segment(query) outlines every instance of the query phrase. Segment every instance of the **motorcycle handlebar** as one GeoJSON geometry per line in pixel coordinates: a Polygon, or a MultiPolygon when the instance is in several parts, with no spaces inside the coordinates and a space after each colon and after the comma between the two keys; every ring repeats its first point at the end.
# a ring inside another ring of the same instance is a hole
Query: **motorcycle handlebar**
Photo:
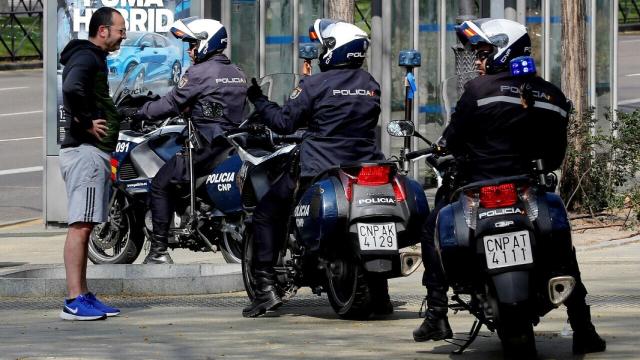
{"type": "Polygon", "coordinates": [[[272,138],[274,142],[281,143],[301,143],[303,139],[304,138],[300,135],[292,134],[294,135],[285,135],[273,134],[272,138]]]}
{"type": "Polygon", "coordinates": [[[434,148],[429,147],[431,148],[429,148],[424,149],[406,153],[405,157],[406,157],[407,160],[412,160],[422,156],[430,154],[434,152],[434,148]]]}

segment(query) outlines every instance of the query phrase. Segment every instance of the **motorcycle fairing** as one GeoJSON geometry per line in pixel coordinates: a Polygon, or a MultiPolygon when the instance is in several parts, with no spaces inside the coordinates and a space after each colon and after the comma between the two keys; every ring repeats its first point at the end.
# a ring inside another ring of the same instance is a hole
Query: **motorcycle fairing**
{"type": "Polygon", "coordinates": [[[336,229],[340,218],[345,219],[346,215],[345,199],[339,200],[336,189],[343,189],[337,178],[331,177],[317,182],[307,189],[298,202],[293,213],[294,222],[299,234],[301,242],[307,250],[312,252],[317,251],[321,247],[323,239],[329,239],[336,229]],[[342,211],[339,210],[338,201],[343,202],[342,211]]]}
{"type": "Polygon", "coordinates": [[[236,178],[242,164],[239,154],[234,154],[215,167],[209,176],[207,176],[205,182],[206,191],[209,197],[220,211],[227,213],[238,212],[242,211],[242,205],[240,195],[240,190],[237,184],[236,178]]]}

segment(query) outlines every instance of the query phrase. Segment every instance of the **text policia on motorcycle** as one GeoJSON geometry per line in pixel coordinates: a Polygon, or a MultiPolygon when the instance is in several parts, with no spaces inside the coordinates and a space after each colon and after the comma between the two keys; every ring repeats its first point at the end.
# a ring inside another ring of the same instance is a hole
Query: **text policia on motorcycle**
{"type": "MultiPolygon", "coordinates": [[[[158,120],[173,116],[181,115],[188,121],[184,129],[189,145],[166,161],[157,172],[151,181],[150,204],[152,228],[151,233],[151,248],[143,263],[161,264],[173,262],[167,250],[170,236],[178,238],[183,234],[190,240],[213,247],[212,239],[198,228],[200,214],[206,213],[208,208],[195,200],[195,179],[210,174],[216,158],[229,150],[230,146],[224,137],[224,132],[235,128],[242,122],[245,111],[246,77],[240,68],[235,65],[222,53],[229,43],[226,29],[219,21],[191,17],[176,21],[169,31],[176,37],[189,44],[188,53],[194,65],[188,68],[176,86],[171,91],[161,98],[144,103],[141,107],[121,108],[121,114],[134,120],[158,120]],[[177,234],[170,231],[170,227],[176,208],[170,195],[177,184],[187,184],[190,202],[185,217],[184,225],[177,234]]],[[[223,226],[224,219],[219,219],[218,227],[223,226]]]]}
{"type": "MultiPolygon", "coordinates": [[[[448,286],[453,288],[455,302],[476,316],[480,324],[497,330],[507,357],[535,358],[536,352],[532,327],[541,315],[564,302],[573,331],[573,352],[577,354],[604,351],[606,346],[592,325],[589,306],[585,302],[587,291],[581,280],[564,203],[555,193],[556,179],[550,173],[561,165],[567,146],[567,127],[571,104],[557,87],[536,75],[531,55],[531,42],[525,27],[516,22],[503,19],[479,19],[464,22],[455,28],[458,38],[467,49],[475,52],[475,64],[480,76],[467,82],[450,121],[436,147],[432,148],[431,160],[446,181],[438,191],[435,207],[426,220],[421,238],[424,264],[427,264],[422,283],[427,289],[426,301],[427,309],[424,321],[413,333],[415,341],[440,340],[453,337],[447,318],[448,286]],[[471,302],[461,301],[459,294],[471,294],[471,302]],[[537,141],[541,137],[547,139],[543,144],[537,141]],[[443,159],[450,153],[449,162],[443,159]]],[[[466,346],[475,338],[478,330],[472,329],[472,336],[466,346]]]]}
{"type": "Polygon", "coordinates": [[[117,50],[126,37],[125,33],[111,30],[125,28],[124,18],[115,9],[104,7],[94,12],[90,19],[88,40],[72,40],[64,47],[59,60],[64,67],[62,74],[62,88],[65,125],[65,136],[60,149],[60,169],[66,188],[68,207],[67,221],[69,226],[64,248],[64,258],[68,296],[59,317],[66,320],[96,320],[119,314],[119,310],[104,304],[88,291],[86,276],[86,257],[90,234],[96,224],[107,221],[109,194],[109,153],[115,149],[120,120],[109,91],[106,59],[108,52],[117,50]]]}

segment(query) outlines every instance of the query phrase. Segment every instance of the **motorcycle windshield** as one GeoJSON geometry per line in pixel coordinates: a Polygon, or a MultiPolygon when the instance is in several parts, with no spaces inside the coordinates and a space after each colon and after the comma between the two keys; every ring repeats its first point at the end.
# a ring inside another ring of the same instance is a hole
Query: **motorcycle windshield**
{"type": "Polygon", "coordinates": [[[264,76],[257,81],[262,90],[263,94],[267,96],[270,100],[282,106],[291,96],[295,94],[295,90],[299,83],[300,79],[304,78],[303,75],[291,73],[275,73],[264,76]]]}
{"type": "Polygon", "coordinates": [[[128,96],[134,97],[143,95],[146,96],[157,95],[162,96],[169,92],[175,85],[170,82],[167,76],[159,76],[157,69],[161,69],[164,65],[146,62],[134,66],[127,70],[119,84],[115,88],[112,97],[117,107],[122,100],[128,96]]]}
{"type": "Polygon", "coordinates": [[[439,85],[438,94],[439,92],[439,99],[441,106],[441,113],[447,124],[449,122],[451,115],[455,109],[456,104],[464,90],[464,85],[470,80],[474,78],[478,75],[476,70],[465,72],[451,76],[443,80],[439,85]]]}

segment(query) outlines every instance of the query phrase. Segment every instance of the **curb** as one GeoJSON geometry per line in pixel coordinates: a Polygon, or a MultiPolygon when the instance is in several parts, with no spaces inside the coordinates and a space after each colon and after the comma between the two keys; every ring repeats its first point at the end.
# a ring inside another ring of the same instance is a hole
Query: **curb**
{"type": "Polygon", "coordinates": [[[43,62],[41,61],[37,61],[33,62],[4,62],[0,63],[0,71],[22,70],[25,69],[34,69],[43,68],[43,62]]]}
{"type": "MultiPolygon", "coordinates": [[[[241,269],[239,264],[226,264],[222,265],[206,264],[182,264],[178,265],[154,264],[123,264],[115,265],[90,265],[87,269],[87,280],[89,285],[94,291],[104,295],[137,295],[141,296],[158,295],[192,295],[236,292],[244,290],[241,269]]],[[[14,268],[0,271],[0,297],[65,296],[67,291],[65,276],[65,269],[63,265],[25,265],[14,268]]]]}

